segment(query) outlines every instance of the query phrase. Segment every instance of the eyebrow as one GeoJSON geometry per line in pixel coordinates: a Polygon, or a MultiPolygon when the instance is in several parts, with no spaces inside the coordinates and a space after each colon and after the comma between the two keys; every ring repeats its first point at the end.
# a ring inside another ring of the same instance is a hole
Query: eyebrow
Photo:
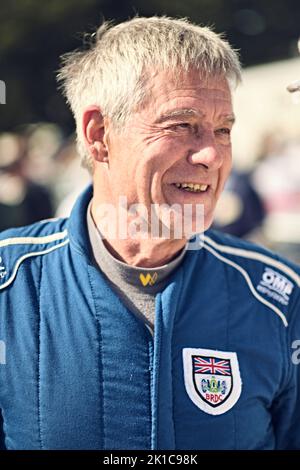
{"type": "Polygon", "coordinates": [[[222,122],[227,122],[233,124],[235,123],[236,119],[235,115],[234,114],[231,114],[227,115],[222,115],[220,116],[220,120],[222,120],[222,122]]]}
{"type": "MultiPolygon", "coordinates": [[[[203,118],[205,114],[200,111],[190,108],[179,108],[165,113],[160,116],[155,122],[155,124],[161,124],[165,122],[173,119],[192,118],[203,118]]],[[[229,123],[234,124],[235,120],[236,120],[234,114],[224,114],[220,115],[220,121],[229,123]]]]}
{"type": "Polygon", "coordinates": [[[204,114],[200,112],[193,109],[187,108],[178,108],[167,112],[158,117],[158,119],[154,122],[157,124],[163,123],[169,120],[173,119],[177,119],[191,117],[191,118],[196,117],[202,117],[205,115],[204,114]]]}

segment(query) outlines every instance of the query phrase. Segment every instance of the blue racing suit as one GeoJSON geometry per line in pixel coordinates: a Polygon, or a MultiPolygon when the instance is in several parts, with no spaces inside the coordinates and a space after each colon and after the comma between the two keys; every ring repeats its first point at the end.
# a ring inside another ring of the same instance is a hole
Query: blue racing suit
{"type": "Polygon", "coordinates": [[[124,306],[93,260],[86,224],[86,211],[93,191],[89,187],[78,200],[69,219],[46,221],[19,229],[12,229],[2,233],[0,239],[0,402],[6,449],[263,449],[300,448],[299,353],[300,327],[299,268],[265,249],[230,236],[210,231],[199,237],[199,249],[187,251],[183,262],[171,276],[165,289],[156,296],[156,316],[153,336],[143,322],[124,306]]]}

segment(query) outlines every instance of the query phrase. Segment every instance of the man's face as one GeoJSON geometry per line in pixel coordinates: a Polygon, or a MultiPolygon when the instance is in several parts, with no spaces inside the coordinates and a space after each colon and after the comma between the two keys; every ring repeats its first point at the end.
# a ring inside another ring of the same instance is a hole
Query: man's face
{"type": "Polygon", "coordinates": [[[158,73],[153,77],[151,89],[151,98],[145,107],[130,117],[121,133],[113,131],[109,133],[108,148],[109,167],[108,174],[111,196],[116,204],[118,196],[127,196],[128,205],[142,202],[149,212],[151,204],[179,204],[183,210],[184,204],[202,204],[204,208],[204,230],[211,225],[215,206],[231,168],[231,150],[230,133],[233,122],[233,115],[230,90],[226,79],[220,77],[201,80],[197,71],[191,71],[178,80],[176,86],[169,73],[158,73]],[[192,183],[197,186],[192,188],[184,185],[192,183]]]}

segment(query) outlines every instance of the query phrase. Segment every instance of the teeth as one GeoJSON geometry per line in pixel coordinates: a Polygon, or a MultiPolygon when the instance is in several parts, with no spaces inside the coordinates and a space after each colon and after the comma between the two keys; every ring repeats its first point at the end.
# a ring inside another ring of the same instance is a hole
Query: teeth
{"type": "Polygon", "coordinates": [[[208,186],[209,185],[203,184],[185,183],[175,183],[175,186],[178,188],[185,189],[186,191],[197,192],[203,192],[207,190],[208,186]]]}

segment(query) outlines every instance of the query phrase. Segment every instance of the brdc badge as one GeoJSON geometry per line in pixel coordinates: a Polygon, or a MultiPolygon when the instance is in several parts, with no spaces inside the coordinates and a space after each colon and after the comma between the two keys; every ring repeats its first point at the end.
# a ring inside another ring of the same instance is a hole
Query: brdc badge
{"type": "Polygon", "coordinates": [[[232,408],[238,400],[241,393],[242,385],[237,356],[235,352],[219,351],[196,348],[183,348],[183,354],[184,376],[186,390],[190,398],[196,406],[205,412],[214,415],[222,414],[232,408]]]}

